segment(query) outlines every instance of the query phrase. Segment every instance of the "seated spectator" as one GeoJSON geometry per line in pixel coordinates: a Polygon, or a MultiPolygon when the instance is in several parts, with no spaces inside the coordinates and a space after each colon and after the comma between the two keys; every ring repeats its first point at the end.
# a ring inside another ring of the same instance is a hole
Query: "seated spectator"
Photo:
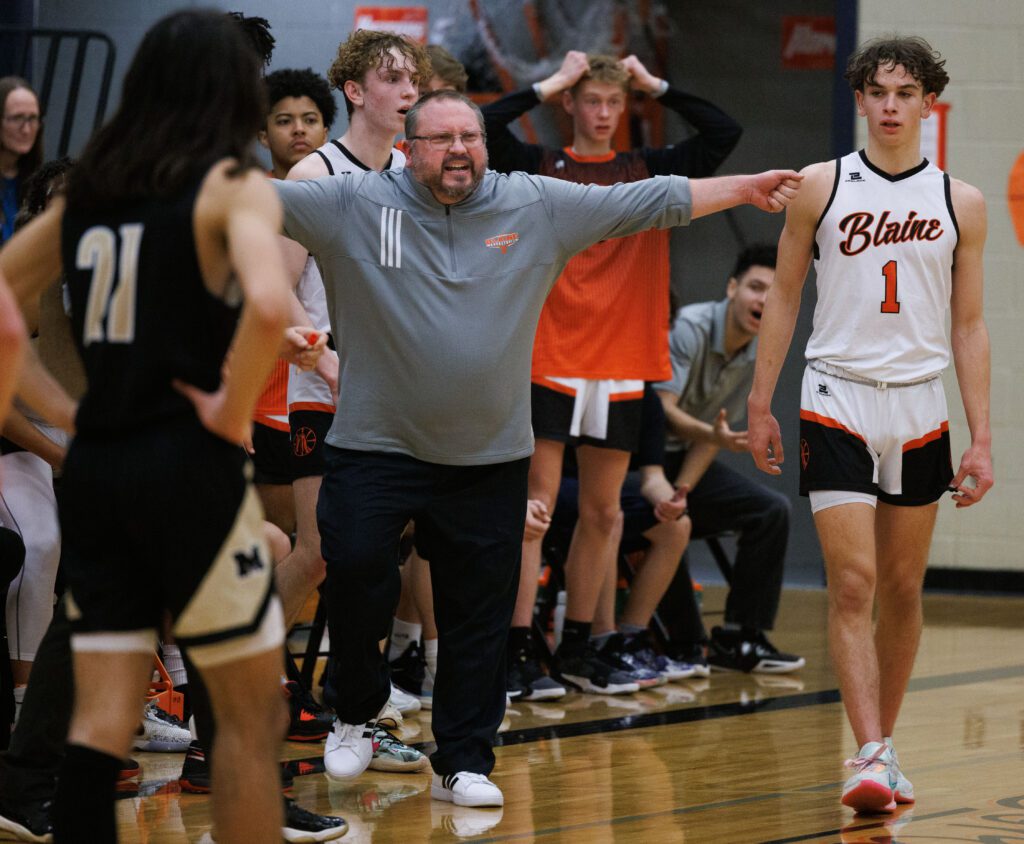
{"type": "MultiPolygon", "coordinates": [[[[785,497],[714,459],[721,448],[740,453],[747,450],[746,431],[732,428],[743,419],[754,370],[756,339],[767,293],[775,278],[776,248],[772,245],[751,246],[739,254],[723,300],[688,305],[679,312],[670,334],[673,379],[655,384],[665,409],[668,431],[665,464],[666,476],[678,486],[687,488],[694,539],[730,531],[740,534],[723,626],[713,628],[706,657],[713,668],[750,672],[783,673],[801,668],[806,663],[802,657],[779,652],[765,635],[774,625],[782,585],[784,560],[789,528],[789,502],[785,497]]],[[[679,640],[677,630],[676,641],[682,659],[696,659],[701,643],[693,639],[679,640]]],[[[670,608],[677,599],[674,586],[662,604],[670,608]]]]}

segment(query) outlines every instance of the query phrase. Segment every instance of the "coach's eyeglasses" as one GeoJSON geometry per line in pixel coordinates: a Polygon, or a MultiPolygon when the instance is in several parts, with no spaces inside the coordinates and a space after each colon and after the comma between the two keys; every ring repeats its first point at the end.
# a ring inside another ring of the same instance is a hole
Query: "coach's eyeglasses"
{"type": "Polygon", "coordinates": [[[484,143],[485,135],[481,132],[467,132],[456,135],[451,133],[443,133],[421,136],[408,136],[407,141],[425,140],[435,149],[450,149],[458,138],[461,142],[466,149],[477,147],[484,143]]]}

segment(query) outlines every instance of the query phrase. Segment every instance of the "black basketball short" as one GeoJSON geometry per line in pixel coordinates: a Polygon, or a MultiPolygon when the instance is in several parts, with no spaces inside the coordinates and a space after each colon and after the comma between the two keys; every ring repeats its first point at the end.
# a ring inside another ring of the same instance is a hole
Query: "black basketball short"
{"type": "Polygon", "coordinates": [[[536,379],[531,385],[532,421],[535,437],[575,445],[585,445],[631,452],[638,448],[642,416],[643,382],[594,381],[583,379],[553,379],[536,379]]]}
{"type": "Polygon", "coordinates": [[[257,484],[276,485],[290,485],[297,475],[296,459],[293,454],[290,431],[277,429],[254,421],[252,437],[254,453],[251,457],[254,469],[253,481],[257,484]]]}
{"type": "Polygon", "coordinates": [[[74,636],[81,636],[82,650],[140,650],[135,646],[123,646],[136,633],[160,629],[168,612],[176,641],[189,649],[196,664],[214,664],[267,649],[284,640],[280,611],[273,589],[272,564],[262,533],[262,510],[247,476],[248,463],[240,448],[205,431],[192,416],[107,438],[81,434],[73,441],[66,459],[60,508],[63,534],[62,560],[68,581],[67,608],[74,636]]]}
{"type": "Polygon", "coordinates": [[[294,478],[299,478],[324,475],[326,466],[324,453],[325,439],[333,421],[333,414],[327,412],[314,410],[298,410],[289,413],[290,439],[293,461],[294,478]]]}

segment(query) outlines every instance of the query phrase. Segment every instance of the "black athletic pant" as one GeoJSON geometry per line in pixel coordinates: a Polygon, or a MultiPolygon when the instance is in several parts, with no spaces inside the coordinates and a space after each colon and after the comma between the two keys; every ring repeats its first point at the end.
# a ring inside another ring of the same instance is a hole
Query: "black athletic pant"
{"type": "MultiPolygon", "coordinates": [[[[693,526],[692,539],[730,531],[739,533],[731,584],[725,610],[725,621],[758,630],[771,630],[774,624],[782,588],[784,560],[788,538],[790,505],[786,497],[715,460],[687,497],[688,512],[693,526]]],[[[663,617],[671,617],[671,607],[686,599],[686,585],[673,584],[662,602],[663,617]]],[[[666,456],[666,476],[675,479],[682,461],[683,453],[671,453],[666,456]]],[[[690,575],[681,566],[676,578],[690,575]]]]}
{"type": "Polygon", "coordinates": [[[70,640],[70,627],[65,614],[63,601],[58,601],[53,618],[38,648],[30,682],[27,688],[18,722],[12,734],[9,750],[0,756],[0,793],[5,804],[14,806],[49,800],[54,797],[56,777],[64,757],[66,736],[72,713],[74,684],[70,640]]]}
{"type": "Polygon", "coordinates": [[[385,637],[400,595],[399,549],[401,533],[410,519],[415,519],[417,549],[430,564],[436,621],[439,633],[438,667],[433,694],[432,728],[439,749],[430,757],[435,772],[442,775],[465,771],[488,774],[494,767],[493,743],[505,709],[505,654],[508,631],[517,593],[527,494],[528,459],[480,466],[453,466],[423,462],[407,455],[328,448],[317,513],[327,571],[325,586],[332,658],[329,702],[344,723],[356,724],[373,720],[390,696],[390,674],[378,642],[385,637]]]}

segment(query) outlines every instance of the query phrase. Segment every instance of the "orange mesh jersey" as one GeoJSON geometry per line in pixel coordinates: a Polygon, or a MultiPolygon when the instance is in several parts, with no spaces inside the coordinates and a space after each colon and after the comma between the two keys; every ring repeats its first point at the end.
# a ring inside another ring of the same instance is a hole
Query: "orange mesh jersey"
{"type": "MultiPolygon", "coordinates": [[[[669,232],[653,230],[630,236],[600,242],[572,258],[555,285],[542,310],[534,346],[532,372],[534,376],[581,377],[591,379],[640,379],[654,382],[672,377],[668,348],[669,232]]],[[[650,173],[645,159],[638,152],[610,153],[604,156],[584,157],[567,150],[545,152],[538,173],[574,182],[605,185],[649,179],[650,173]]]]}
{"type": "Polygon", "coordinates": [[[287,419],[288,411],[287,392],[289,365],[287,361],[278,358],[271,374],[268,378],[263,392],[257,401],[253,415],[253,420],[269,427],[289,431],[287,419]]]}

